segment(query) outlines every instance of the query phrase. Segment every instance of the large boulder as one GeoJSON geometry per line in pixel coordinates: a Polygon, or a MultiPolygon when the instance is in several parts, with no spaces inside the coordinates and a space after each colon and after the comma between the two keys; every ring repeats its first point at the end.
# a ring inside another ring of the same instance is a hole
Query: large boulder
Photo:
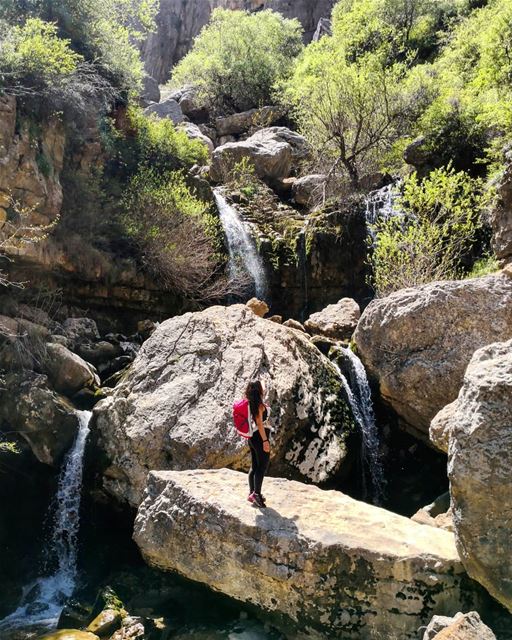
{"type": "Polygon", "coordinates": [[[465,373],[463,385],[451,414],[451,420],[448,425],[449,453],[448,469],[453,517],[457,546],[462,560],[470,576],[479,582],[499,601],[512,611],[512,559],[510,553],[512,542],[512,523],[508,514],[512,503],[512,339],[506,342],[489,345],[475,352],[465,373]]]}
{"type": "Polygon", "coordinates": [[[301,177],[294,181],[292,188],[292,197],[297,204],[309,206],[321,201],[323,192],[323,186],[325,185],[327,177],[323,174],[312,174],[301,177]]]}
{"type": "Polygon", "coordinates": [[[214,146],[212,140],[202,132],[198,125],[190,122],[183,122],[179,125],[179,129],[183,130],[186,134],[189,139],[194,140],[198,140],[204,144],[207,148],[210,155],[213,154],[214,146]]]}
{"type": "Polygon", "coordinates": [[[174,124],[178,124],[184,121],[184,115],[179,103],[174,98],[169,98],[161,102],[151,104],[144,110],[144,114],[148,116],[152,115],[158,118],[164,119],[170,119],[174,124]]]}
{"type": "Polygon", "coordinates": [[[274,180],[288,177],[308,156],[310,151],[306,140],[300,135],[284,127],[269,127],[258,131],[246,140],[238,142],[229,142],[218,147],[214,152],[210,169],[210,177],[217,182],[221,182],[227,178],[237,163],[247,159],[251,162],[258,176],[263,179],[274,180]]]}
{"type": "Polygon", "coordinates": [[[419,525],[403,517],[352,499],[337,491],[323,491],[317,487],[279,478],[266,478],[264,487],[268,509],[257,510],[247,502],[247,481],[245,475],[231,470],[210,470],[151,472],[144,500],[139,508],[134,529],[134,538],[148,564],[161,569],[175,571],[235,598],[287,618],[298,631],[290,637],[357,639],[384,638],[417,639],[417,627],[428,622],[434,613],[449,613],[459,610],[465,595],[471,602],[471,594],[463,590],[464,574],[451,533],[419,525]]]}
{"type": "Polygon", "coordinates": [[[5,431],[15,431],[21,434],[28,443],[37,459],[44,464],[53,465],[57,464],[73,442],[78,426],[78,417],[71,403],[54,391],[49,384],[47,377],[33,372],[11,373],[4,376],[0,390],[0,423],[5,431]]]}
{"type": "Polygon", "coordinates": [[[443,627],[437,634],[433,635],[429,634],[427,629],[423,640],[496,640],[496,637],[490,628],[482,622],[478,613],[473,611],[463,615],[459,613],[448,625],[443,627]]]}
{"type": "Polygon", "coordinates": [[[492,241],[494,251],[497,257],[504,262],[509,262],[512,258],[512,152],[507,155],[509,161],[497,185],[497,191],[498,197],[494,207],[491,209],[490,221],[493,232],[492,241]]]}
{"type": "Polygon", "coordinates": [[[323,336],[337,340],[346,340],[350,339],[356,327],[361,314],[359,306],[356,301],[350,298],[343,298],[336,303],[328,306],[321,311],[313,314],[305,321],[304,325],[307,331],[312,335],[318,335],[323,336]]]}
{"type": "Polygon", "coordinates": [[[268,127],[279,119],[283,114],[283,109],[276,106],[265,106],[258,109],[253,109],[239,113],[217,118],[215,121],[215,126],[218,136],[237,135],[248,132],[254,127],[268,127]]]}
{"type": "Polygon", "coordinates": [[[112,464],[105,473],[105,485],[112,494],[135,505],[140,504],[148,471],[155,469],[215,468],[229,466],[247,470],[249,461],[247,444],[233,430],[231,413],[233,401],[241,397],[249,380],[257,376],[264,380],[271,408],[270,421],[275,430],[272,457],[272,474],[290,475],[316,482],[326,481],[342,471],[347,452],[347,437],[354,427],[350,413],[342,397],[340,378],[334,366],[311,345],[307,337],[294,330],[260,318],[242,304],[229,307],[212,307],[202,312],[190,313],[164,321],[144,344],[134,362],[112,395],[99,403],[95,409],[102,445],[112,464]]]}
{"type": "Polygon", "coordinates": [[[98,387],[100,384],[100,380],[92,365],[88,363],[79,356],[68,349],[64,345],[52,342],[46,345],[46,356],[44,362],[45,371],[51,380],[53,385],[58,392],[68,395],[72,395],[86,387],[98,387]]]}
{"type": "Polygon", "coordinates": [[[398,291],[384,298],[373,301],[364,311],[354,336],[359,354],[371,376],[379,382],[381,395],[407,424],[424,438],[428,432],[430,423],[439,410],[456,398],[462,383],[464,372],[473,353],[482,346],[500,340],[512,338],[512,278],[501,272],[494,275],[458,281],[443,281],[398,291]]]}

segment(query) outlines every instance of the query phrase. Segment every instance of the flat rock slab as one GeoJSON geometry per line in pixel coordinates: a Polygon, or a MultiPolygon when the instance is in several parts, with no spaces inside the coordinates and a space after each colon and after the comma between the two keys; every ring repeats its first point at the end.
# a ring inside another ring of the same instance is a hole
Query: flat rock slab
{"type": "Polygon", "coordinates": [[[146,493],[135,522],[134,538],[147,562],[154,567],[177,572],[241,601],[252,603],[274,615],[275,623],[298,628],[295,637],[399,640],[416,639],[418,628],[428,622],[434,614],[452,615],[473,598],[457,553],[453,533],[416,524],[408,519],[352,499],[336,491],[324,491],[313,486],[278,478],[266,478],[264,488],[269,508],[260,510],[247,503],[247,475],[231,470],[221,470],[155,471],[149,473],[146,493]]]}

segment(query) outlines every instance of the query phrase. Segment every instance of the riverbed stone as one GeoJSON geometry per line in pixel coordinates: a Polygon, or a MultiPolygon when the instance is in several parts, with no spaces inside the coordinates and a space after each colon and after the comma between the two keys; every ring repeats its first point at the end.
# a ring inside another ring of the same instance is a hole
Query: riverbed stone
{"type": "Polygon", "coordinates": [[[472,598],[464,586],[464,572],[456,551],[453,534],[417,524],[403,517],[355,500],[337,491],[324,491],[316,487],[280,478],[266,478],[264,487],[268,508],[257,509],[247,503],[246,475],[232,470],[209,470],[150,472],[144,500],[139,508],[134,529],[134,539],[148,564],[164,570],[175,571],[239,600],[251,603],[273,614],[288,617],[299,632],[293,637],[358,639],[385,638],[416,639],[419,626],[428,622],[434,613],[447,614],[459,610],[464,597],[472,598]]]}
{"type": "Polygon", "coordinates": [[[504,271],[484,277],[457,281],[443,281],[398,291],[388,296],[371,302],[362,315],[354,335],[357,350],[371,377],[378,381],[381,395],[400,417],[403,425],[417,435],[426,439],[431,421],[440,410],[456,398],[463,381],[464,372],[474,352],[485,345],[512,338],[512,280],[504,271]]]}
{"type": "Polygon", "coordinates": [[[72,395],[86,387],[98,387],[100,384],[100,380],[92,365],[86,362],[85,360],[62,345],[57,343],[47,343],[46,348],[46,356],[44,362],[44,368],[56,390],[61,393],[68,395],[72,395]]]}
{"type": "Polygon", "coordinates": [[[333,364],[312,345],[304,334],[258,317],[243,305],[212,307],[202,312],[190,313],[164,321],[143,345],[136,358],[110,396],[94,407],[100,443],[111,463],[105,473],[104,484],[113,495],[134,505],[140,504],[148,472],[153,469],[215,468],[229,466],[247,470],[250,463],[247,444],[234,430],[231,415],[233,402],[242,397],[248,382],[255,377],[263,380],[271,407],[269,423],[273,428],[271,473],[307,479],[312,482],[323,482],[344,472],[349,461],[349,439],[355,428],[350,411],[343,398],[341,380],[333,364]]]}
{"type": "Polygon", "coordinates": [[[304,323],[305,328],[310,335],[318,335],[337,340],[345,340],[350,339],[356,327],[361,314],[359,306],[356,301],[350,298],[343,298],[335,304],[329,305],[319,312],[312,314],[304,323]]]}
{"type": "Polygon", "coordinates": [[[512,339],[506,342],[492,344],[477,351],[468,365],[448,430],[448,470],[453,517],[457,546],[462,560],[470,576],[482,584],[492,595],[512,612],[512,559],[510,553],[512,542],[512,522],[510,516],[510,506],[512,502],[512,339]]]}

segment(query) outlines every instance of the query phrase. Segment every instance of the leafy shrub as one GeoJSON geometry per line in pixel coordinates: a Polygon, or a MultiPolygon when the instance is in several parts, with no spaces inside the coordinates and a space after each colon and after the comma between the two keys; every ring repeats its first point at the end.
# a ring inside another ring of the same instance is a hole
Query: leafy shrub
{"type": "Polygon", "coordinates": [[[172,86],[191,84],[197,87],[200,99],[215,111],[223,113],[242,111],[272,102],[275,85],[290,74],[294,59],[302,49],[301,30],[298,20],[289,20],[269,10],[251,14],[246,12],[217,9],[213,12],[210,22],[196,39],[193,48],[175,68],[172,77],[172,86]]]}
{"type": "Polygon", "coordinates": [[[471,270],[466,277],[469,278],[473,278],[480,277],[491,274],[499,270],[500,267],[498,261],[494,255],[486,255],[476,261],[473,266],[471,270]]]}
{"type": "Polygon", "coordinates": [[[476,240],[482,225],[481,213],[486,203],[482,182],[450,167],[433,171],[428,178],[420,181],[415,173],[405,180],[399,201],[400,215],[375,224],[375,245],[371,257],[375,290],[378,295],[386,295],[393,291],[438,280],[460,277],[462,258],[470,251],[476,240]]]}
{"type": "Polygon", "coordinates": [[[183,173],[171,172],[164,176],[149,168],[142,168],[131,180],[123,200],[125,228],[138,247],[144,267],[162,286],[191,300],[201,301],[222,295],[222,283],[215,277],[218,270],[217,252],[218,220],[209,214],[207,205],[196,197],[186,185],[183,173]]]}

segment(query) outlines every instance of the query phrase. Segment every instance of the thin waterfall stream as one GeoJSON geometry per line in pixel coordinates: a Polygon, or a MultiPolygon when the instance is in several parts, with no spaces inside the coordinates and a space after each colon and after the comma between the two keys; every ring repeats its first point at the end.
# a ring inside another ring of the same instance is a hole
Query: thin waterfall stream
{"type": "Polygon", "coordinates": [[[337,364],[339,375],[353,413],[354,418],[360,427],[362,436],[362,454],[364,466],[363,473],[363,484],[365,484],[365,468],[368,472],[371,486],[365,488],[373,503],[377,505],[381,504],[384,497],[384,471],[380,451],[380,442],[379,431],[376,423],[371,395],[371,391],[364,366],[356,354],[349,348],[342,347],[340,350],[345,357],[349,364],[349,373],[350,383],[337,364]]]}
{"type": "Polygon", "coordinates": [[[78,543],[84,453],[89,430],[89,424],[92,413],[88,411],[77,411],[79,422],[79,429],[74,442],[64,459],[59,476],[55,500],[50,507],[49,517],[52,527],[51,534],[44,563],[48,570],[48,574],[39,577],[24,588],[22,600],[18,608],[11,614],[0,621],[0,631],[22,627],[32,627],[51,628],[56,626],[61,612],[66,602],[72,595],[76,587],[78,570],[77,565],[78,543]]]}
{"type": "Polygon", "coordinates": [[[220,220],[226,237],[229,259],[229,271],[230,279],[234,281],[239,280],[245,271],[250,277],[254,284],[255,295],[261,299],[265,299],[267,292],[267,283],[265,271],[262,260],[257,251],[254,241],[236,209],[228,203],[220,189],[214,189],[214,196],[218,208],[220,220]]]}

